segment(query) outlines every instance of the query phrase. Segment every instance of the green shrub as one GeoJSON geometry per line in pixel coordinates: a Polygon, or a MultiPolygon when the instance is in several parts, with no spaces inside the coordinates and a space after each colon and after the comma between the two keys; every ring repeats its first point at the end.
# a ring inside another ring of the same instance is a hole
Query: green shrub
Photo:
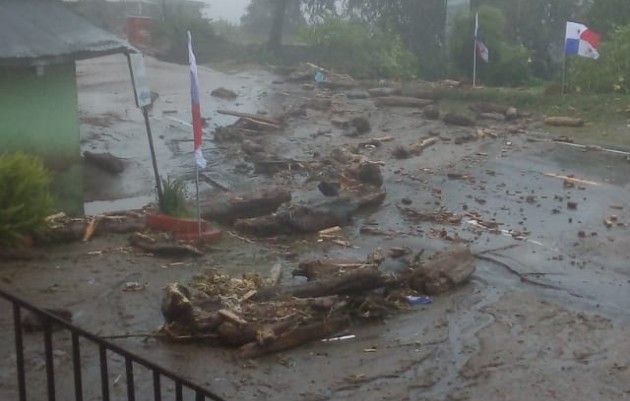
{"type": "Polygon", "coordinates": [[[13,245],[25,235],[41,232],[45,227],[45,219],[53,210],[53,199],[49,190],[51,178],[39,158],[22,153],[0,154],[0,245],[13,245]]]}
{"type": "Polygon", "coordinates": [[[188,217],[189,213],[186,206],[186,200],[187,196],[185,182],[180,180],[167,178],[168,179],[162,179],[162,190],[163,194],[162,199],[159,205],[160,211],[165,214],[176,217],[188,217]]]}
{"type": "Polygon", "coordinates": [[[337,17],[328,17],[321,23],[303,28],[300,34],[301,39],[308,45],[312,47],[320,62],[345,72],[357,78],[411,78],[416,70],[417,62],[414,55],[408,50],[398,36],[371,28],[357,20],[337,17]]]}
{"type": "Polygon", "coordinates": [[[608,93],[613,92],[626,93],[630,93],[630,24],[616,29],[611,36],[610,40],[603,42],[598,49],[601,56],[598,60],[594,60],[576,57],[570,59],[570,63],[568,79],[570,87],[577,91],[592,93],[608,93]]]}

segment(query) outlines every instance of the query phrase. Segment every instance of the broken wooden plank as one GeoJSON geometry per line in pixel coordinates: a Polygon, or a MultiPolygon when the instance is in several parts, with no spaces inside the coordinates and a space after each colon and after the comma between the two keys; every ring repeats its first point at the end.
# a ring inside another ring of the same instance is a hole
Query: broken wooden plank
{"type": "Polygon", "coordinates": [[[217,113],[224,115],[228,115],[241,118],[253,120],[275,126],[280,126],[281,122],[263,115],[240,112],[235,111],[223,110],[217,110],[217,113]]]}
{"type": "Polygon", "coordinates": [[[429,137],[431,138],[426,138],[422,140],[421,141],[411,145],[410,149],[410,153],[414,154],[415,155],[419,155],[427,148],[434,145],[438,142],[438,138],[436,137],[429,137]]]}
{"type": "Polygon", "coordinates": [[[572,176],[561,175],[553,173],[546,173],[545,176],[557,178],[576,184],[580,184],[597,186],[601,185],[599,183],[592,181],[576,178],[572,176]]]}

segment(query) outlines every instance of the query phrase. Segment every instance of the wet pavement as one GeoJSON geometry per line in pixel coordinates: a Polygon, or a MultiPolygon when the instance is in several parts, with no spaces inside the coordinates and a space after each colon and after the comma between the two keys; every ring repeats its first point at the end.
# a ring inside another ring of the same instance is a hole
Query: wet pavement
{"type": "MultiPolygon", "coordinates": [[[[529,133],[488,138],[456,145],[452,141],[462,130],[426,120],[408,109],[377,110],[370,100],[339,101],[350,114],[369,115],[373,132],[353,139],[330,124],[331,113],[308,110],[308,116],[291,120],[284,133],[265,136],[264,144],[272,153],[309,161],[344,144],[359,144],[367,138],[391,135],[396,139],[377,148],[361,147],[371,160],[382,160],[387,198],[382,207],[358,215],[344,231],[352,245],[348,248],[317,242],[310,235],[286,241],[259,240],[251,243],[226,235],[210,254],[197,260],[162,260],[129,248],[126,237],[111,236],[51,249],[42,260],[5,263],[0,269],[3,284],[36,304],[71,308],[76,324],[106,336],[153,332],[162,322],[159,306],[164,285],[177,281],[185,283],[207,268],[216,267],[235,275],[248,271],[265,273],[278,261],[286,268],[285,283],[292,284],[289,272],[301,261],[313,257],[366,257],[373,249],[406,246],[431,253],[453,243],[437,234],[444,229],[446,237],[468,243],[480,257],[471,283],[451,294],[434,298],[434,303],[391,318],[382,323],[353,328],[354,340],[312,344],[251,362],[238,360],[232,351],[185,344],[166,344],[154,338],[116,339],[119,343],[172,369],[231,400],[527,400],[624,400],[630,398],[629,338],[630,316],[625,305],[630,304],[629,163],[622,155],[578,149],[547,141],[544,135],[529,133]],[[426,212],[444,210],[466,215],[459,226],[409,221],[398,208],[403,198],[411,200],[409,208],[426,212]],[[396,145],[409,146],[433,130],[441,140],[418,157],[397,161],[391,154],[396,145]],[[383,237],[359,233],[366,224],[391,234],[383,237]],[[145,291],[123,291],[127,282],[147,283],[145,291]],[[585,182],[568,188],[560,176],[572,176],[585,182]],[[498,232],[479,227],[478,221],[498,223],[498,232]],[[614,218],[614,224],[608,229],[603,222],[614,218]]],[[[140,206],[152,198],[153,180],[142,117],[133,104],[125,59],[112,57],[78,66],[82,119],[83,150],[107,151],[125,159],[127,168],[120,178],[86,170],[88,208],[95,212],[140,206]],[[109,126],[91,124],[98,115],[110,115],[109,126]]],[[[270,83],[278,78],[263,70],[225,75],[203,67],[201,73],[203,115],[211,118],[204,148],[210,176],[235,189],[271,184],[291,186],[297,200],[320,199],[316,181],[301,173],[271,177],[236,171],[235,165],[243,161],[237,144],[214,144],[211,128],[233,123],[236,119],[216,114],[215,109],[276,112],[313,94],[295,85],[270,83]],[[208,94],[221,85],[240,94],[236,101],[217,100],[208,94]]],[[[153,88],[160,95],[151,113],[158,158],[163,175],[191,178],[192,168],[187,68],[147,59],[153,88]]],[[[0,399],[13,399],[12,350],[6,345],[0,351],[0,399]]],[[[36,383],[44,383],[42,358],[34,337],[26,359],[36,383]]],[[[112,360],[113,395],[120,398],[126,389],[122,361],[112,360]]],[[[61,336],[56,344],[60,372],[70,372],[69,339],[61,336]]],[[[0,313],[0,340],[9,345],[11,340],[7,313],[0,313]]],[[[150,399],[150,381],[139,384],[140,399],[150,399]]],[[[84,358],[88,366],[97,357],[86,350],[84,358]]],[[[98,372],[90,370],[86,375],[97,382],[98,372]]],[[[212,196],[212,187],[204,186],[205,196],[212,196]]],[[[97,385],[87,391],[96,399],[97,385]]]]}

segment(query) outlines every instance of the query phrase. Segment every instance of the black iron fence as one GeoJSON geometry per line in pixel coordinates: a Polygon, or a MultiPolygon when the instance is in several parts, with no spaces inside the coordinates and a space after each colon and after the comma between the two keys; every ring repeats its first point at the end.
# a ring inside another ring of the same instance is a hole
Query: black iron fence
{"type": "MultiPolygon", "coordinates": [[[[98,348],[98,358],[100,366],[100,398],[104,401],[111,401],[110,394],[111,385],[108,370],[108,357],[113,354],[118,356],[124,360],[126,384],[126,399],[130,401],[136,401],[136,382],[134,374],[134,368],[140,366],[147,370],[151,374],[153,393],[151,399],[160,401],[173,398],[163,396],[163,378],[174,388],[174,400],[183,401],[185,395],[193,395],[195,401],[209,400],[223,401],[223,398],[201,387],[182,377],[112,343],[84,330],[53,314],[0,289],[0,298],[4,298],[12,304],[15,339],[15,351],[17,391],[19,395],[19,401],[25,401],[29,400],[24,355],[24,344],[23,309],[29,312],[40,322],[43,330],[43,337],[46,383],[46,392],[48,401],[56,401],[57,392],[56,387],[56,377],[53,348],[53,329],[69,332],[71,343],[71,355],[75,401],[84,401],[84,389],[83,370],[81,354],[81,343],[87,341],[98,348]]],[[[147,399],[144,393],[142,399],[147,399]]]]}

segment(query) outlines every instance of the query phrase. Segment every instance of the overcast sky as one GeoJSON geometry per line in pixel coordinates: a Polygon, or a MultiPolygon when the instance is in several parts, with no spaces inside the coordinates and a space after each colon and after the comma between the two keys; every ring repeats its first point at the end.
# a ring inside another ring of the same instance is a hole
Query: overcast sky
{"type": "Polygon", "coordinates": [[[210,6],[206,13],[206,15],[214,20],[225,19],[236,24],[240,22],[240,18],[250,1],[251,0],[201,0],[210,6]]]}

